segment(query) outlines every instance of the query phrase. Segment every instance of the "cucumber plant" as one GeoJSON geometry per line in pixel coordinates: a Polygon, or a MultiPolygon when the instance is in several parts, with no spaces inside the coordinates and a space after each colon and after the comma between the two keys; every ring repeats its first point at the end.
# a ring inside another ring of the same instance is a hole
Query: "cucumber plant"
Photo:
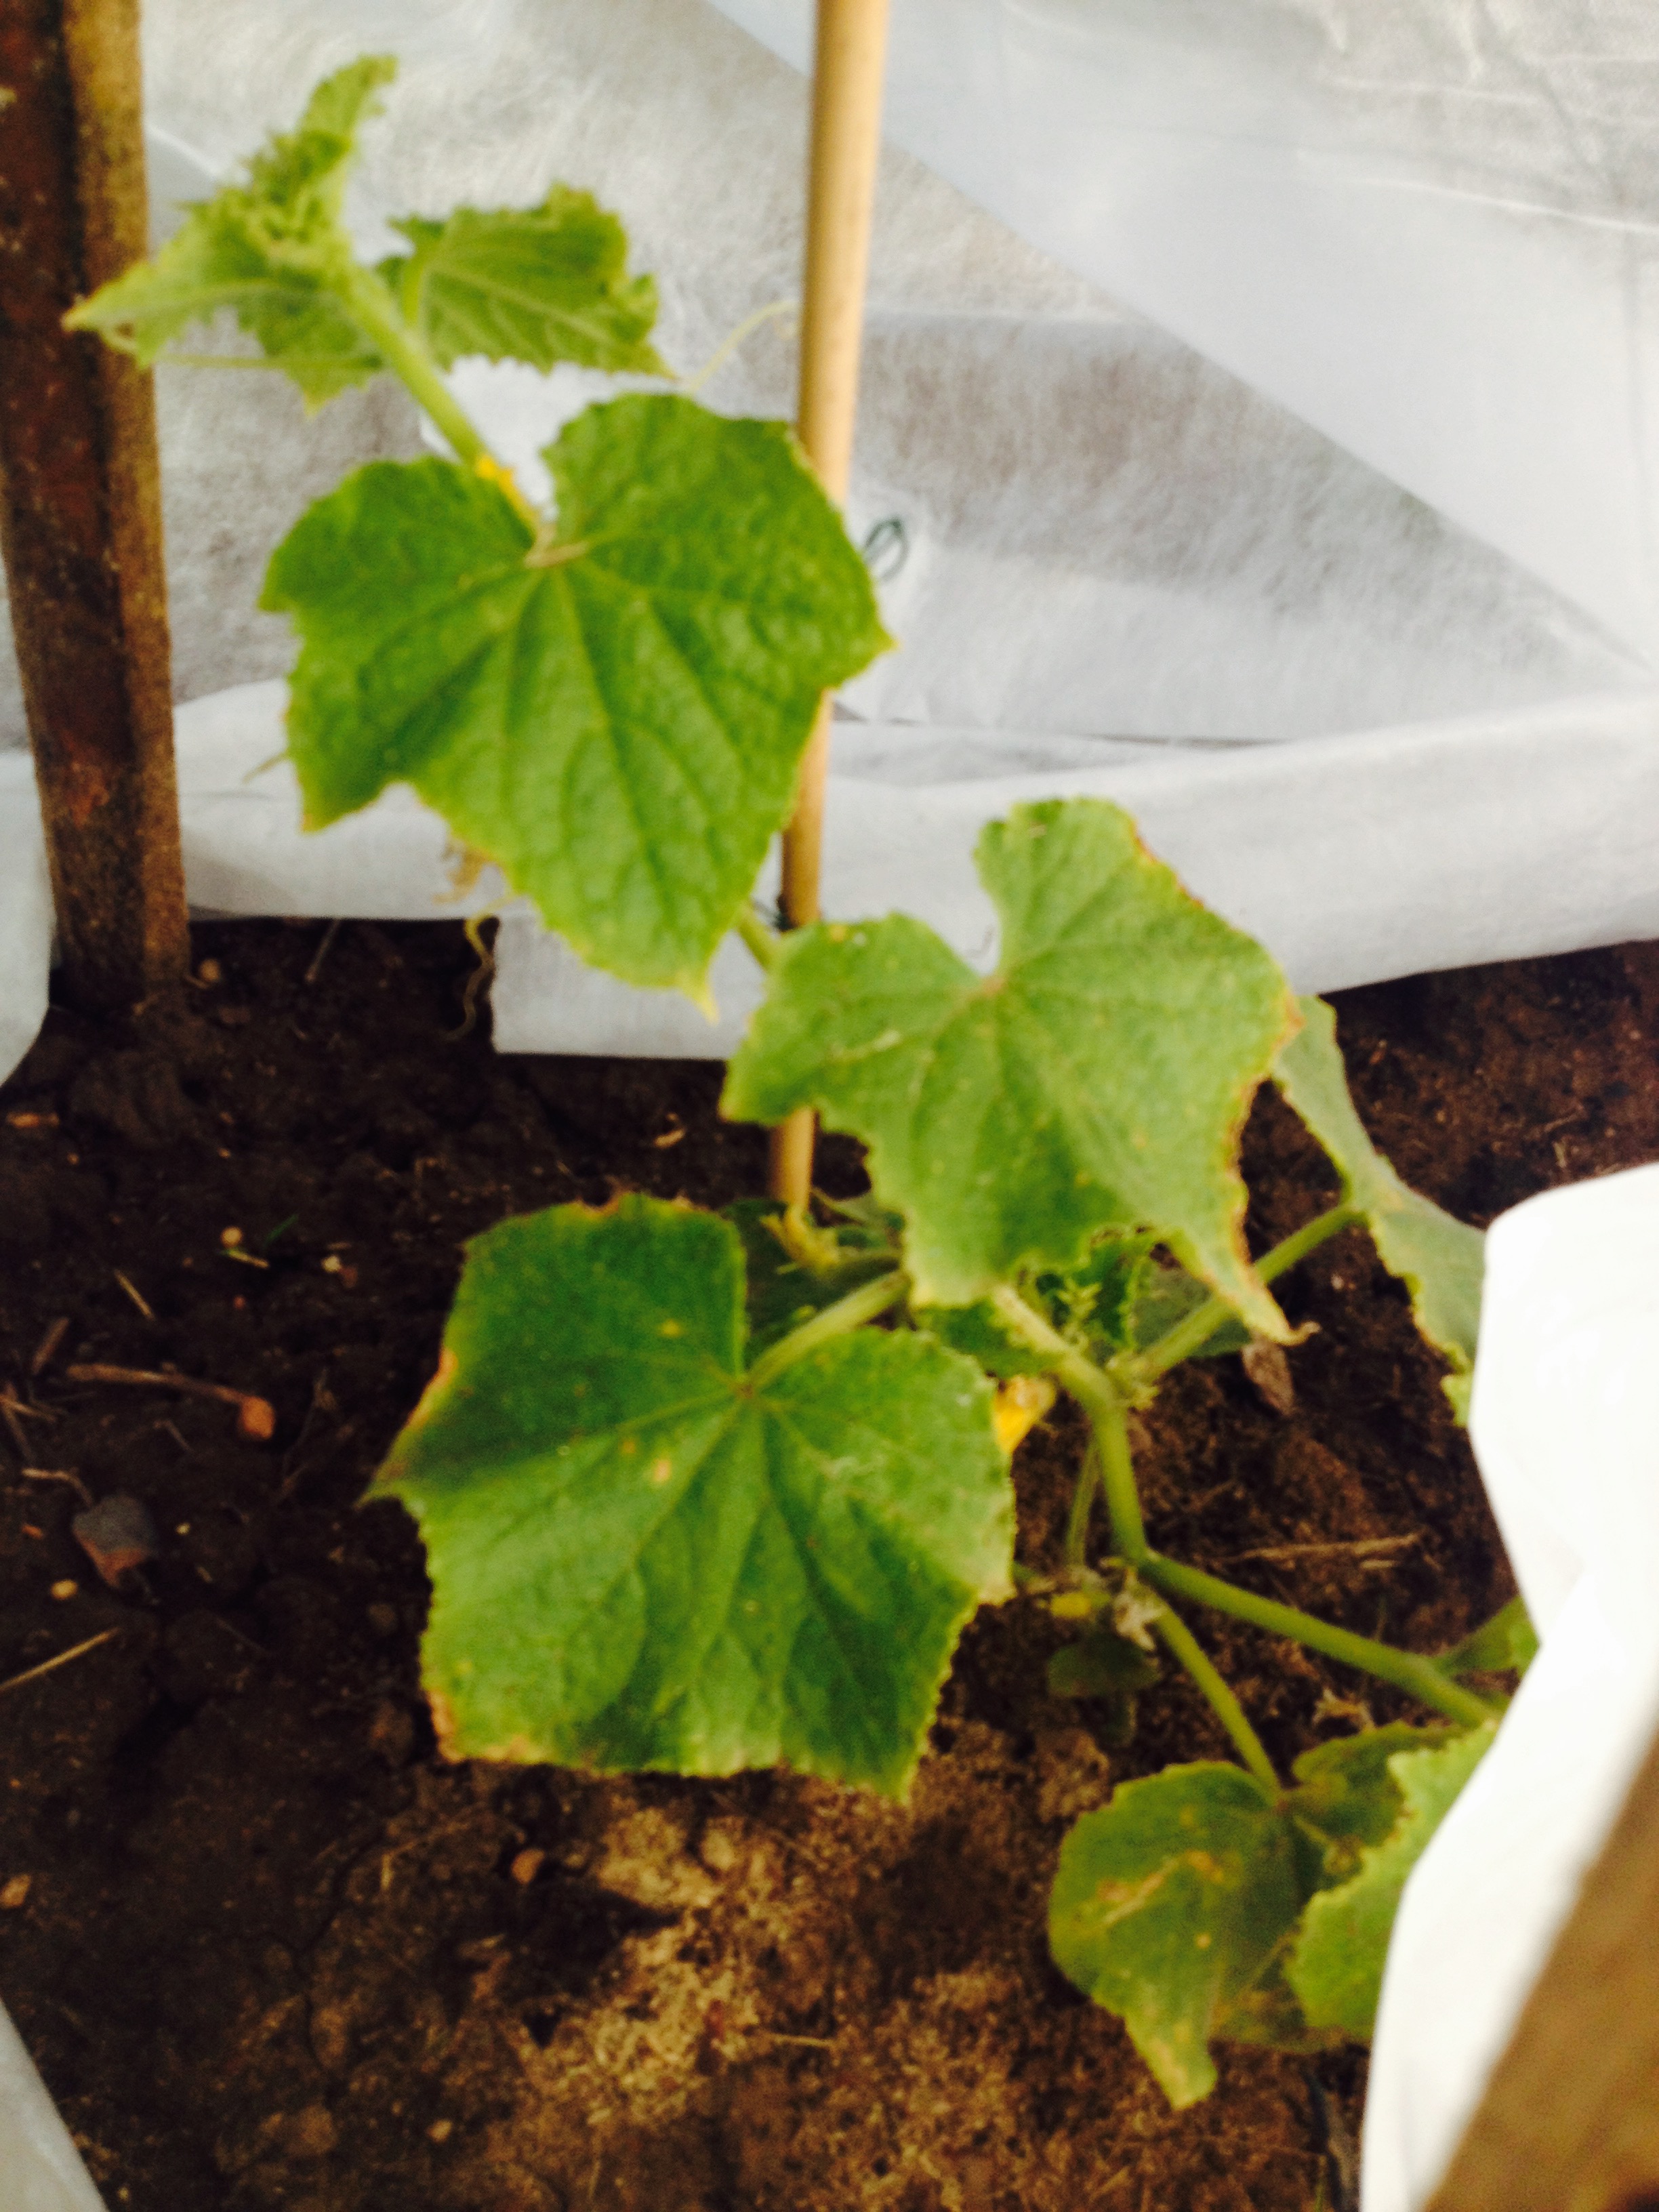
{"type": "Polygon", "coordinates": [[[356,138],[393,66],[369,58],[322,83],[304,113],[148,263],[80,304],[70,320],[153,362],[197,325],[240,331],[240,360],[287,373],[313,406],[383,371],[402,379],[453,456],[362,466],[305,514],[271,558],[262,605],[289,616],[301,639],[287,726],[307,826],[323,826],[407,782],[586,959],[629,983],[707,996],[710,958],[736,929],[766,972],[766,997],[726,1074],[723,1111],[769,1125],[806,1108],[865,1146],[870,1195],[793,1212],[757,1198],[720,1214],[635,1195],[508,1219],[471,1243],[436,1375],[376,1480],[418,1520],[434,1589],[422,1665],[442,1746],[451,1756],[712,1776],[774,1763],[899,1795],[908,1786],[962,1627],[981,1604],[1042,1604],[1073,1628],[1049,1682],[1127,1722],[1161,1654],[1196,1683],[1237,1753],[1130,1781],[1070,1832],[1052,1893],[1052,1948],[1072,1980],[1117,2014],[1176,2105],[1207,2092],[1218,2039],[1310,2049],[1369,2031],[1394,1904],[1411,1863],[1491,1737],[1498,1711],[1463,1678],[1525,1663],[1528,1630],[1514,1607],[1455,1652],[1425,1656],[1340,1628],[1165,1556],[1143,1524],[1130,1421],[1181,1360],[1294,1339],[1271,1285],[1330,1237],[1363,1224],[1465,1396],[1480,1304],[1481,1238],[1405,1186],[1371,1146],[1350,1101],[1329,1008],[1294,996],[1266,951],[1194,901],[1108,803],[1024,805],[982,833],[976,864],[1000,916],[1000,961],[987,975],[904,915],[777,933],[751,900],[757,870],[790,808],[817,702],[887,645],[867,572],[785,425],[722,418],[677,392],[653,348],[653,287],[629,271],[622,227],[585,194],[556,185],[537,207],[404,222],[404,250],[369,266],[356,255],[341,210],[356,138]],[[1281,1776],[1188,1623],[1207,1608],[1291,1639],[1395,1687],[1433,1717],[1325,1743],[1281,1776]],[[546,451],[553,505],[535,507],[453,398],[443,372],[467,354],[654,378],[576,416],[546,451]],[[1238,1138],[1254,1093],[1273,1081],[1336,1164],[1341,1200],[1258,1260],[1247,1250],[1238,1138]],[[1060,1390],[1088,1417],[1062,1557],[1018,1562],[1009,1455],[1060,1390]]]}

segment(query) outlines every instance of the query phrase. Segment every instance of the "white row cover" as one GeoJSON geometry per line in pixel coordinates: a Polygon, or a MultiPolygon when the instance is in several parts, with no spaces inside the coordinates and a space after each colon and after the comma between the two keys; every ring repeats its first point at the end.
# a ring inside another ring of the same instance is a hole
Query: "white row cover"
{"type": "Polygon", "coordinates": [[[1653,1480],[1659,1441],[1659,1165],[1545,1194],[1504,1215],[1492,1226],[1470,1423],[1475,1453],[1523,1595],[1543,1644],[1488,1752],[1408,1881],[1390,1944],[1370,2074],[1364,2145],[1364,2212],[1416,2212],[1438,2181],[1544,1960],[1619,1812],[1659,1722],[1659,1498],[1653,1480]]]}

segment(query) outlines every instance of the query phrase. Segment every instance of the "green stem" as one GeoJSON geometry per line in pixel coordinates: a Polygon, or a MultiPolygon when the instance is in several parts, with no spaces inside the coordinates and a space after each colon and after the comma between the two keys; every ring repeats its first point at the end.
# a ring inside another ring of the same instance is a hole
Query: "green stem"
{"type": "Polygon", "coordinates": [[[460,461],[475,469],[481,460],[489,463],[505,483],[511,483],[510,473],[491,452],[480,433],[450,392],[436,361],[417,333],[402,319],[386,284],[372,270],[353,263],[333,281],[353,319],[438,428],[460,461]]]}
{"type": "MultiPolygon", "coordinates": [[[[1152,1382],[1177,1364],[1197,1352],[1226,1323],[1237,1318],[1232,1308],[1218,1297],[1209,1297],[1147,1349],[1115,1363],[1127,1381],[1140,1387],[1152,1382]]],[[[1317,1216],[1266,1254],[1255,1264],[1257,1275],[1269,1283],[1332,1237],[1364,1220],[1363,1212],[1345,1201],[1317,1216]]]]}
{"type": "Polygon", "coordinates": [[[1186,1598],[1299,1644],[1389,1684],[1462,1725],[1475,1725],[1494,1717],[1492,1707],[1446,1677],[1431,1660],[1332,1626],[1296,1608],[1244,1590],[1199,1570],[1149,1552],[1134,1563],[1139,1572],[1164,1595],[1186,1598]]]}
{"type": "Polygon", "coordinates": [[[1115,1552],[1136,1565],[1149,1552],[1127,1433],[1127,1408],[1115,1392],[1110,1401],[1087,1407],[1101,1463],[1103,1481],[1115,1552]]]}
{"type": "Polygon", "coordinates": [[[745,1380],[752,1389],[762,1389],[781,1373],[835,1338],[871,1321],[902,1300],[908,1290],[908,1278],[899,1270],[874,1279],[827,1308],[769,1347],[749,1369],[745,1380]]]}
{"type": "MultiPolygon", "coordinates": [[[[1302,1644],[1390,1684],[1462,1725],[1474,1725],[1492,1717],[1492,1708],[1448,1678],[1432,1661],[1322,1622],[1316,1617],[1255,1595],[1152,1552],[1146,1539],[1127,1437],[1126,1401],[1112,1378],[1069,1345],[1011,1288],[994,1291],[992,1301],[1018,1334],[1051,1361],[1054,1372],[1090,1416],[1113,1534],[1114,1549],[1164,1595],[1186,1597],[1302,1644]]],[[[1347,1209],[1338,1208],[1314,1221],[1270,1255],[1278,1273],[1348,1223],[1347,1209]]]]}
{"type": "Polygon", "coordinates": [[[1251,1774],[1278,1797],[1283,1788],[1273,1765],[1237,1698],[1182,1620],[1168,1609],[1162,1611],[1151,1625],[1205,1697],[1251,1774]]]}
{"type": "Polygon", "coordinates": [[[1100,1471],[1116,1552],[1134,1564],[1147,1548],[1127,1436],[1126,1402],[1111,1377],[1061,1336],[1010,1286],[1001,1285],[991,1292],[991,1302],[1020,1339],[1048,1360],[1054,1375],[1089,1414],[1099,1456],[1100,1471]]]}
{"type": "Polygon", "coordinates": [[[763,921],[751,903],[746,900],[738,911],[735,927],[747,948],[764,971],[770,972],[775,966],[781,947],[781,939],[763,921]]]}
{"type": "Polygon", "coordinates": [[[1091,1510],[1099,1478],[1099,1467],[1096,1451],[1092,1447],[1085,1452],[1075,1486],[1064,1540],[1064,1561],[1068,1567],[1079,1568],[1086,1565],[1087,1540],[1091,1510]]]}

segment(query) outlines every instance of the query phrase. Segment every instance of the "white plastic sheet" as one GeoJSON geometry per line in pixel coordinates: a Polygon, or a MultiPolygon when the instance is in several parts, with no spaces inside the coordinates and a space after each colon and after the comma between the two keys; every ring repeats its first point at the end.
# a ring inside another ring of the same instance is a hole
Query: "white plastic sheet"
{"type": "MultiPolygon", "coordinates": [[[[1648,483],[1637,415],[1604,404],[1613,353],[1566,377],[1556,294],[1523,283],[1474,331],[1389,305],[1373,267],[1472,300],[1455,228],[1417,255],[1409,227],[1443,198],[1522,222],[1492,180],[1543,112],[1481,46],[1442,50],[1411,10],[1389,10],[1395,42],[1310,0],[1253,0],[1217,15],[1123,0],[896,3],[893,129],[1019,227],[1008,228],[902,153],[885,162],[853,524],[890,528],[884,598],[903,647],[848,690],[828,869],[845,908],[882,910],[902,896],[970,949],[985,928],[965,850],[978,822],[1011,795],[1082,788],[1121,795],[1200,891],[1265,934],[1301,982],[1328,985],[1659,929],[1659,871],[1643,843],[1659,811],[1659,685],[1642,627],[1618,610],[1644,590],[1626,508],[1648,483]],[[1502,118],[1476,191],[1456,140],[1477,94],[1502,118]],[[1559,402],[1552,430],[1513,411],[1540,377],[1559,402]],[[1308,259],[1297,241],[1323,224],[1344,251],[1308,259]],[[1272,222],[1243,189],[1255,176],[1284,198],[1272,222]],[[1221,755],[1221,745],[1283,748],[1273,766],[1221,755]],[[1622,584],[1584,582],[1595,562],[1618,561],[1622,584]],[[1384,376],[1391,431],[1367,393],[1384,376]]],[[[369,245],[394,210],[532,196],[556,172],[592,185],[629,217],[641,261],[663,272],[666,351],[689,368],[745,314],[796,288],[805,104],[799,81],[700,0],[496,0],[489,9],[295,0],[277,25],[256,0],[152,0],[145,17],[160,199],[244,155],[322,71],[368,46],[399,48],[405,67],[351,204],[369,245]]],[[[253,605],[264,555],[301,506],[356,458],[416,448],[414,414],[390,391],[348,396],[308,422],[279,380],[171,371],[161,384],[178,683],[194,702],[283,669],[292,645],[253,605]]],[[[504,945],[501,1036],[543,1048],[709,1052],[730,1042],[673,1002],[583,975],[517,920],[504,945]]],[[[238,912],[349,896],[357,911],[432,913],[442,883],[404,880],[406,823],[382,854],[383,812],[343,872],[295,855],[269,880],[211,842],[237,809],[195,802],[243,759],[230,696],[209,717],[228,748],[219,769],[195,762],[193,896],[238,912]]],[[[458,376],[504,442],[529,455],[592,386],[463,368],[458,376]]],[[[37,863],[0,918],[0,1067],[9,1066],[40,1002],[37,863]]],[[[732,409],[787,410],[793,351],[777,324],[755,335],[708,395],[732,409]]],[[[1586,82],[1631,61],[1629,24],[1595,8],[1573,11],[1586,82]]],[[[1559,223],[1521,222],[1549,268],[1610,216],[1564,198],[1559,223]]],[[[805,0],[732,0],[775,42],[799,41],[805,0]]],[[[1620,88],[1626,198],[1647,189],[1641,107],[1620,88]]],[[[34,834],[26,788],[0,784],[0,839],[21,852],[34,834]]],[[[1638,295],[1647,249],[1640,227],[1618,232],[1638,295]]],[[[1635,306],[1615,351],[1628,370],[1647,341],[1635,306]]],[[[0,677],[0,738],[21,738],[19,708],[0,677]]]]}
{"type": "Polygon", "coordinates": [[[1490,1750],[1409,1881],[1392,1939],[1370,2071],[1364,2150],[1364,2212],[1414,2212],[1433,2190],[1659,1724],[1659,1165],[1546,1194],[1503,1216],[1492,1228],[1470,1425],[1484,1480],[1542,1646],[1490,1750]]]}
{"type": "Polygon", "coordinates": [[[0,2005],[0,2202],[8,2212],[103,2212],[101,2199],[91,2182],[74,2144],[4,2009],[0,2005]]]}

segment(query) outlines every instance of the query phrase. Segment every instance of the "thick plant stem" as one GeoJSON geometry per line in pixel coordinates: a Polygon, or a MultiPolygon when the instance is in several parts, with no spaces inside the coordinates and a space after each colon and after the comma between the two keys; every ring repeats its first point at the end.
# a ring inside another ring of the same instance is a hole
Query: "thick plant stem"
{"type": "Polygon", "coordinates": [[[1200,1691],[1251,1774],[1277,1796],[1281,1793],[1281,1784],[1265,1750],[1234,1693],[1181,1619],[1167,1608],[1151,1624],[1155,1632],[1200,1691]]]}
{"type": "Polygon", "coordinates": [[[144,258],[146,197],[137,0],[12,0],[0,14],[0,531],[68,996],[91,1012],[128,1007],[182,979],[189,949],[173,759],[169,644],[152,378],[131,360],[63,326],[76,301],[144,258]]]}
{"type": "Polygon", "coordinates": [[[751,1389],[762,1389],[781,1373],[834,1339],[868,1322],[901,1301],[909,1288],[907,1275],[896,1271],[865,1284],[773,1345],[751,1366],[745,1379],[751,1389]]]}
{"type": "Polygon", "coordinates": [[[1164,1595],[1187,1598],[1273,1633],[1288,1638],[1388,1683],[1460,1724],[1475,1725],[1494,1717],[1493,1708],[1445,1676],[1432,1661],[1340,1628],[1297,1609],[1243,1590],[1204,1571],[1149,1552],[1134,1562],[1139,1572],[1164,1595]]]}
{"type": "MultiPolygon", "coordinates": [[[[818,0],[798,428],[805,448],[830,496],[840,504],[847,494],[855,422],[890,0],[818,0]]],[[[795,813],[784,838],[781,905],[788,927],[800,927],[818,917],[823,822],[830,738],[831,702],[825,695],[800,769],[795,813]]],[[[811,1193],[815,1126],[810,1109],[801,1109],[771,1133],[771,1190],[788,1206],[805,1206],[811,1193]]]]}
{"type": "Polygon", "coordinates": [[[493,453],[474,424],[450,392],[437,363],[422,340],[403,319],[382,280],[374,272],[352,263],[335,281],[355,322],[433,422],[462,463],[498,481],[531,521],[535,520],[514,487],[509,472],[493,453]]]}
{"type": "MultiPolygon", "coordinates": [[[[1117,1370],[1135,1385],[1146,1385],[1198,1352],[1225,1323],[1237,1318],[1231,1306],[1213,1296],[1194,1309],[1162,1338],[1144,1351],[1115,1363],[1117,1370]]],[[[1364,1219],[1361,1211],[1344,1202],[1317,1216],[1256,1261],[1256,1273],[1269,1283],[1332,1237],[1364,1219]]]]}

